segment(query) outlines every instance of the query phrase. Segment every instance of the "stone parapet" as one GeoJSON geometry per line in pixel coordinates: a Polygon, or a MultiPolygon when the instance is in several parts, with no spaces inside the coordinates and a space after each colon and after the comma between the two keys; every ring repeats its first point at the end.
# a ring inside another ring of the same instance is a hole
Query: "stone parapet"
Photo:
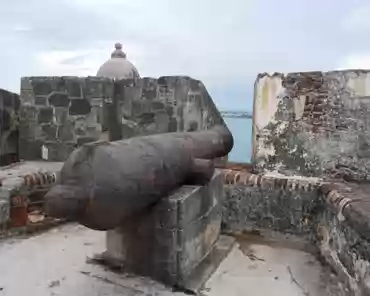
{"type": "Polygon", "coordinates": [[[32,211],[32,207],[36,205],[36,208],[42,209],[43,203],[43,197],[45,193],[55,182],[63,163],[59,162],[55,163],[38,161],[40,162],[22,162],[3,167],[0,170],[0,223],[5,229],[9,227],[23,227],[33,223],[29,218],[30,211],[32,211]]]}
{"type": "Polygon", "coordinates": [[[33,160],[64,161],[73,149],[85,143],[102,139],[118,140],[133,137],[160,133],[205,130],[219,124],[224,124],[223,119],[203,84],[199,81],[189,77],[175,76],[157,78],[141,78],[117,80],[98,77],[24,77],[21,81],[20,134],[20,159],[33,160]]]}
{"type": "Polygon", "coordinates": [[[341,277],[345,283],[350,289],[354,295],[370,295],[370,209],[369,205],[370,199],[370,186],[347,183],[345,184],[335,184],[323,186],[319,193],[319,197],[326,200],[328,206],[322,211],[317,214],[316,219],[315,240],[320,252],[323,257],[341,277]]]}
{"type": "Polygon", "coordinates": [[[25,77],[21,79],[20,136],[20,158],[26,160],[64,161],[73,149],[87,142],[95,141],[104,138],[102,125],[103,105],[105,101],[111,101],[113,96],[113,81],[105,78],[91,77],[25,77]]]}
{"type": "Polygon", "coordinates": [[[273,176],[265,175],[258,175],[248,172],[239,171],[223,170],[225,183],[224,188],[225,194],[225,198],[223,214],[223,230],[252,231],[256,229],[268,229],[285,233],[305,235],[309,236],[311,233],[312,217],[311,213],[315,211],[318,205],[316,197],[317,185],[321,182],[315,178],[302,178],[296,177],[289,178],[277,175],[273,176]]]}
{"type": "Polygon", "coordinates": [[[287,176],[280,174],[276,173],[254,174],[249,172],[229,169],[223,169],[224,180],[226,185],[243,185],[253,187],[257,187],[263,189],[272,189],[292,191],[313,191],[319,189],[323,185],[328,183],[321,179],[313,177],[291,176],[287,176]]]}
{"type": "Polygon", "coordinates": [[[361,296],[370,295],[370,186],[366,184],[332,182],[298,176],[287,177],[274,174],[258,175],[247,172],[225,170],[224,174],[225,184],[225,200],[223,214],[223,230],[229,232],[274,230],[287,234],[295,234],[316,246],[315,254],[319,254],[338,274],[349,291],[350,295],[361,296]]]}

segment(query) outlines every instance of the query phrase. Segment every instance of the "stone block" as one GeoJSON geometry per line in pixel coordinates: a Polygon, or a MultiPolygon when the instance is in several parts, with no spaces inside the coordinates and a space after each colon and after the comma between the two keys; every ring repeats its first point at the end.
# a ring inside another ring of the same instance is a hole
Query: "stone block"
{"type": "Polygon", "coordinates": [[[72,115],[85,115],[90,113],[91,111],[91,106],[88,100],[86,99],[74,99],[73,101],[72,99],[71,105],[69,109],[69,114],[72,115]]]}
{"type": "Polygon", "coordinates": [[[152,207],[124,221],[123,226],[118,229],[107,231],[107,251],[104,256],[109,260],[123,265],[129,271],[152,277],[165,283],[173,285],[186,282],[186,280],[207,255],[211,252],[218,239],[220,233],[222,214],[221,215],[223,197],[222,192],[222,175],[217,171],[208,186],[184,186],[152,207]]]}
{"type": "Polygon", "coordinates": [[[5,224],[8,220],[9,222],[10,208],[9,201],[4,199],[0,199],[0,225],[5,224]]]}
{"type": "Polygon", "coordinates": [[[59,92],[51,92],[48,96],[47,98],[50,105],[56,107],[65,107],[65,108],[69,107],[71,101],[67,93],[59,92]]]}
{"type": "Polygon", "coordinates": [[[177,227],[184,228],[192,221],[198,220],[217,204],[222,203],[223,197],[223,178],[222,173],[217,171],[211,181],[205,186],[183,186],[167,198],[162,200],[153,210],[153,215],[155,215],[155,221],[158,227],[174,228],[177,227]],[[208,198],[209,195],[213,198],[208,198]]]}
{"type": "Polygon", "coordinates": [[[42,144],[40,148],[41,152],[41,158],[46,161],[58,162],[59,161],[63,159],[67,159],[67,158],[71,152],[75,149],[76,145],[74,142],[65,142],[49,141],[51,142],[46,142],[42,144]]]}
{"type": "Polygon", "coordinates": [[[33,160],[37,159],[41,160],[42,158],[42,149],[43,141],[41,140],[35,140],[31,138],[20,138],[19,140],[19,144],[20,150],[19,148],[20,158],[23,160],[33,160]]]}
{"type": "Polygon", "coordinates": [[[54,113],[54,109],[51,107],[43,107],[45,108],[40,108],[38,114],[38,122],[39,124],[44,123],[50,123],[53,121],[54,113]]]}

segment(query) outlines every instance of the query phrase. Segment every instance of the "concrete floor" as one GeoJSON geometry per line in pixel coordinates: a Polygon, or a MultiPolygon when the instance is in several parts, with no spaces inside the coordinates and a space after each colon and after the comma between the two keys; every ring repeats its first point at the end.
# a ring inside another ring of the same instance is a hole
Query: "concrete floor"
{"type": "MultiPolygon", "coordinates": [[[[175,293],[162,285],[148,279],[113,273],[105,270],[102,267],[86,263],[86,257],[104,251],[105,239],[105,233],[93,231],[78,225],[64,225],[39,235],[25,239],[15,239],[3,241],[0,245],[0,296],[35,295],[39,296],[54,295],[77,296],[152,295],[186,295],[181,293],[175,293]]],[[[345,295],[337,289],[338,283],[333,275],[326,272],[312,255],[299,250],[266,245],[261,243],[248,243],[244,241],[237,245],[206,284],[201,295],[218,296],[241,296],[250,295],[267,296],[272,295],[295,296],[322,296],[333,295],[338,296],[345,295]]]]}

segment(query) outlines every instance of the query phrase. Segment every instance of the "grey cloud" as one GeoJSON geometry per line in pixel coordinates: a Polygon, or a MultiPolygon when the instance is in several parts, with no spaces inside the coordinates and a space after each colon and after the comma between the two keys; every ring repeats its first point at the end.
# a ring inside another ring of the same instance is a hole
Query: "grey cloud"
{"type": "Polygon", "coordinates": [[[88,56],[88,54],[80,54],[82,55],[74,56],[76,57],[62,59],[60,63],[64,65],[77,65],[82,63],[88,56]]]}
{"type": "MultiPolygon", "coordinates": [[[[66,0],[55,1],[41,0],[15,0],[3,2],[0,12],[0,64],[7,69],[7,74],[0,73],[0,87],[17,88],[20,76],[39,72],[34,57],[42,51],[57,50],[90,50],[113,46],[113,41],[138,45],[145,54],[137,57],[136,63],[142,75],[153,76],[183,74],[201,79],[221,106],[250,104],[254,80],[258,72],[271,71],[284,71],[327,70],[337,67],[346,56],[355,53],[370,52],[370,40],[366,37],[370,30],[370,20],[359,20],[353,23],[345,21],[356,7],[370,7],[366,0],[302,0],[298,1],[286,0],[222,0],[184,1],[162,0],[153,1],[141,0],[130,1],[66,0]]],[[[65,65],[77,65],[88,59],[88,54],[62,60],[65,65]]],[[[129,59],[136,54],[127,52],[129,59]]],[[[361,12],[357,18],[361,19],[361,12]]]]}
{"type": "Polygon", "coordinates": [[[92,44],[97,40],[103,40],[112,36],[114,27],[110,22],[104,19],[99,20],[91,13],[70,6],[59,0],[57,5],[53,1],[32,0],[17,0],[6,3],[4,8],[0,11],[1,23],[6,22],[8,29],[12,29],[11,27],[18,23],[31,29],[15,33],[28,44],[38,48],[43,48],[51,47],[55,49],[69,49],[83,45],[92,44]]]}

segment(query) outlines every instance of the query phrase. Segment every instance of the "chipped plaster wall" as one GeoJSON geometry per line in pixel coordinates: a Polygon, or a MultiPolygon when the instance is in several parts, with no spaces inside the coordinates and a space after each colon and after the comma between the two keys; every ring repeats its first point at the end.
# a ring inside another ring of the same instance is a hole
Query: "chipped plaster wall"
{"type": "Polygon", "coordinates": [[[0,165],[6,165],[13,161],[18,161],[18,115],[20,103],[19,95],[5,90],[0,88],[0,165]]]}
{"type": "Polygon", "coordinates": [[[358,181],[367,180],[370,168],[370,156],[369,152],[370,138],[367,132],[370,127],[370,122],[368,118],[370,114],[370,71],[360,70],[350,70],[346,71],[292,73],[285,75],[276,73],[272,75],[262,74],[258,76],[255,85],[253,131],[253,160],[258,171],[272,170],[281,172],[285,174],[297,174],[305,176],[322,176],[335,177],[358,181]]]}

